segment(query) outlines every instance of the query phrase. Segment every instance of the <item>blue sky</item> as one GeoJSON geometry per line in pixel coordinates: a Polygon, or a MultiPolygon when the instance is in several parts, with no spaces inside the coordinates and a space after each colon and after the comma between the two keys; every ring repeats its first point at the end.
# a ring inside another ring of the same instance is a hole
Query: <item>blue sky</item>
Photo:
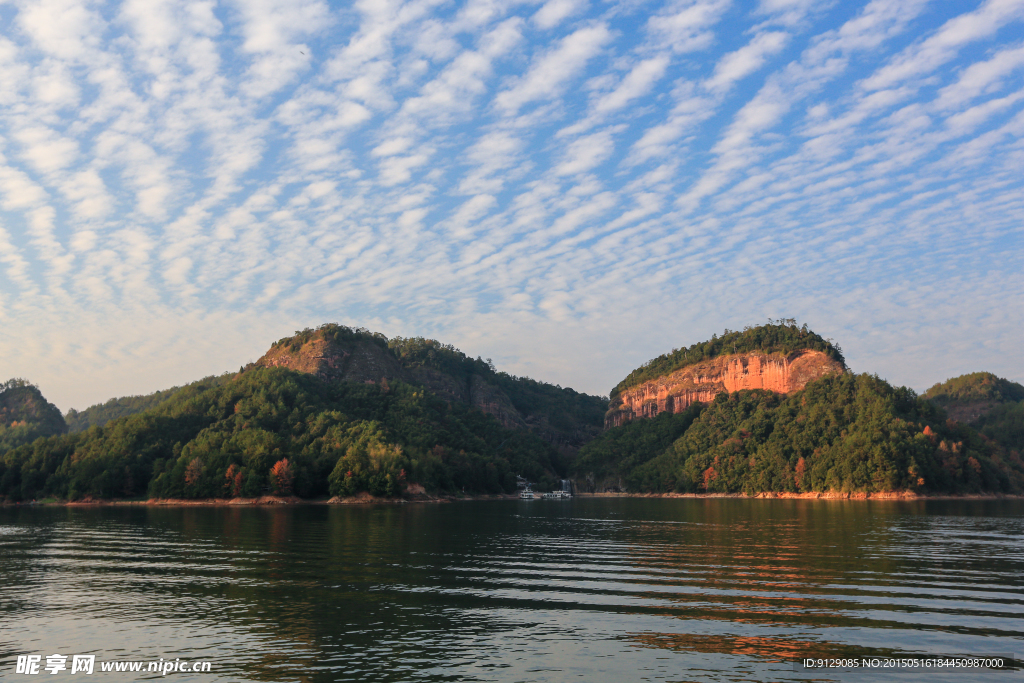
{"type": "Polygon", "coordinates": [[[228,370],[259,357],[272,341],[306,327],[334,321],[397,335],[435,337],[511,371],[602,395],[634,367],[660,353],[771,318],[793,317],[841,343],[851,367],[921,390],[950,376],[983,369],[1024,382],[1024,0],[973,2],[872,1],[867,3],[596,0],[329,3],[321,0],[218,2],[30,0],[0,2],[0,374],[28,378],[62,409],[159,389],[228,370]]]}

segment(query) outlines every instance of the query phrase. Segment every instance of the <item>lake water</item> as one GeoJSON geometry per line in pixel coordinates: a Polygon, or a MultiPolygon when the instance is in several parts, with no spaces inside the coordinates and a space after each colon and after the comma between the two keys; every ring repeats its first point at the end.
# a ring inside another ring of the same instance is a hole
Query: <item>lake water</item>
{"type": "Polygon", "coordinates": [[[805,671],[793,665],[795,658],[916,654],[1024,655],[1024,504],[1020,501],[842,501],[598,498],[567,501],[483,501],[435,504],[218,508],[202,507],[0,508],[0,678],[7,680],[134,680],[158,674],[70,674],[72,654],[96,654],[98,661],[208,661],[210,673],[167,673],[173,681],[554,681],[1021,680],[1022,671],[928,672],[805,671]],[[18,654],[68,655],[67,670],[33,677],[15,674],[18,654]]]}

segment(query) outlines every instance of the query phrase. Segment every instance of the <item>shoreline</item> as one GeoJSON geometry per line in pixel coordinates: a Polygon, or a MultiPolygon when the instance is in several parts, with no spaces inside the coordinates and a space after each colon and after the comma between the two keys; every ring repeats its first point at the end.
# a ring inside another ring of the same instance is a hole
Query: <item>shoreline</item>
{"type": "Polygon", "coordinates": [[[668,498],[701,499],[727,498],[752,500],[756,499],[823,500],[885,500],[889,501],[936,500],[1024,500],[1024,494],[987,493],[973,494],[920,494],[912,491],[866,492],[848,492],[831,491],[802,493],[788,492],[761,492],[750,495],[743,493],[624,493],[607,492],[581,493],[576,497],[668,498]]]}
{"type": "MultiPolygon", "coordinates": [[[[89,499],[73,501],[3,502],[0,507],[118,507],[129,506],[152,507],[253,507],[315,505],[355,505],[466,502],[492,500],[518,500],[518,494],[438,495],[419,494],[406,498],[385,498],[364,493],[346,498],[312,499],[266,495],[255,498],[167,499],[126,500],[122,499],[89,499]]],[[[1024,495],[991,493],[977,494],[920,494],[909,491],[878,492],[874,493],[856,492],[849,493],[832,491],[804,493],[782,492],[762,492],[751,495],[742,493],[649,493],[609,492],[577,493],[574,498],[634,498],[701,499],[870,501],[914,501],[947,500],[972,501],[1024,500],[1024,495]]]]}

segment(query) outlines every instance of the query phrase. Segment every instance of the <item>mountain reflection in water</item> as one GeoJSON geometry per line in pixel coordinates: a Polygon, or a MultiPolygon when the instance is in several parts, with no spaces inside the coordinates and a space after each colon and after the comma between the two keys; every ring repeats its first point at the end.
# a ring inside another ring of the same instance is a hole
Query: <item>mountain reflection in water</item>
{"type": "MultiPolygon", "coordinates": [[[[177,681],[371,681],[878,680],[879,672],[801,672],[792,665],[799,658],[916,654],[1024,654],[1024,504],[1020,501],[876,501],[579,499],[568,501],[500,501],[396,506],[0,508],[0,678],[13,673],[17,654],[96,654],[99,660],[209,660],[212,673],[170,675],[177,681]]],[[[1003,680],[1013,672],[977,672],[956,679],[1003,680]]],[[[926,672],[892,674],[901,681],[930,679],[926,672]]],[[[104,680],[133,680],[130,674],[103,673],[104,680]]]]}

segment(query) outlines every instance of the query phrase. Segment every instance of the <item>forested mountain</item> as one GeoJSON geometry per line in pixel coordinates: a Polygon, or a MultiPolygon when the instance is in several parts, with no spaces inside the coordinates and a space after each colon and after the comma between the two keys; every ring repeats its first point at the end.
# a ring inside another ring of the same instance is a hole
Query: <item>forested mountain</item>
{"type": "Polygon", "coordinates": [[[876,492],[902,490],[937,493],[1024,492],[1024,386],[982,372],[938,384],[920,398],[911,389],[894,387],[874,376],[849,374],[839,347],[789,318],[735,332],[658,357],[634,371],[613,389],[606,431],[581,449],[572,470],[585,488],[657,492],[876,492]]]}
{"type": "MultiPolygon", "coordinates": [[[[150,394],[113,398],[101,404],[94,405],[80,411],[71,408],[65,415],[64,419],[71,433],[83,431],[93,426],[101,426],[114,419],[139,413],[157,406],[168,400],[184,387],[176,386],[169,389],[158,391],[150,394]]],[[[214,386],[225,383],[233,377],[233,373],[227,373],[223,375],[207,377],[185,386],[214,386]]]]}
{"type": "Polygon", "coordinates": [[[0,454],[19,445],[30,443],[38,438],[67,432],[67,426],[59,410],[45,399],[36,386],[23,379],[14,378],[0,384],[0,454]]]}
{"type": "Polygon", "coordinates": [[[247,371],[218,386],[190,385],[155,408],[74,434],[51,437],[11,450],[0,458],[0,493],[8,502],[51,496],[70,499],[146,496],[191,498],[253,496],[266,492],[306,496],[347,495],[362,491],[383,495],[396,495],[412,482],[434,491],[513,492],[517,473],[549,487],[566,470],[562,455],[550,444],[529,431],[505,428],[495,418],[463,403],[444,401],[419,387],[401,382],[383,383],[328,382],[314,376],[282,368],[257,368],[247,371]]]}
{"type": "Polygon", "coordinates": [[[445,400],[467,404],[493,416],[507,428],[528,430],[569,453],[599,433],[607,403],[603,398],[580,393],[573,390],[498,371],[490,360],[469,357],[453,346],[425,338],[392,338],[360,328],[355,329],[336,324],[327,324],[314,329],[307,329],[274,343],[271,349],[254,364],[260,367],[283,367],[314,375],[329,382],[385,383],[398,381],[422,386],[429,392],[445,400]]]}
{"type": "Polygon", "coordinates": [[[0,495],[8,499],[154,496],[195,498],[293,492],[301,496],[349,495],[362,491],[393,496],[415,483],[435,492],[508,492],[515,489],[517,474],[548,487],[567,472],[567,457],[599,431],[607,401],[564,388],[497,371],[489,361],[470,358],[452,346],[421,338],[390,338],[362,329],[327,324],[278,341],[260,360],[239,371],[150,395],[115,399],[82,411],[68,412],[75,432],[0,453],[0,495]]]}
{"type": "Polygon", "coordinates": [[[1024,492],[1024,464],[1021,454],[994,443],[963,422],[947,421],[945,411],[906,388],[895,388],[874,376],[846,374],[820,378],[788,396],[758,389],[719,394],[711,403],[694,405],[685,413],[636,422],[608,430],[581,450],[574,467],[575,475],[596,488],[623,485],[630,491],[671,492],[875,492],[905,490],[928,493],[1024,492]]]}

